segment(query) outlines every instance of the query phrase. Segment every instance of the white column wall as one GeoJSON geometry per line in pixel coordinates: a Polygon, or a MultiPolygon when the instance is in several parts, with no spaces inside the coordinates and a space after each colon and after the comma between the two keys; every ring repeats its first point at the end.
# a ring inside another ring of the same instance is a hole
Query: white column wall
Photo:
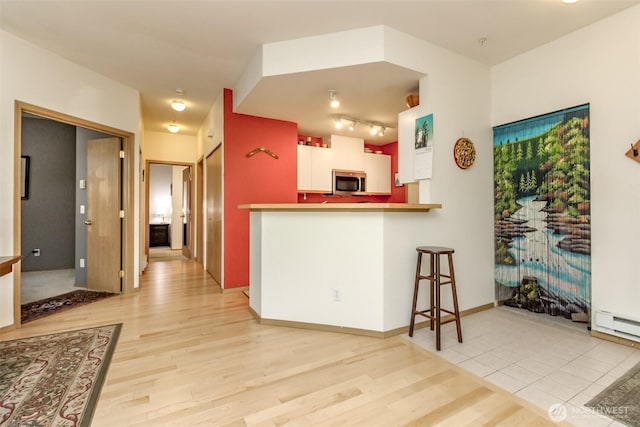
{"type": "MultiPolygon", "coordinates": [[[[415,109],[416,118],[433,112],[434,119],[433,179],[420,181],[420,203],[442,203],[443,208],[430,212],[419,233],[424,237],[419,245],[440,245],[454,248],[459,303],[461,311],[494,302],[493,207],[493,160],[492,137],[490,122],[490,72],[489,67],[389,28],[385,28],[385,60],[422,72],[427,75],[420,82],[420,106],[415,109]],[[453,158],[453,146],[459,137],[471,138],[477,150],[475,165],[463,171],[457,167],[453,158]]],[[[407,143],[399,142],[400,156],[412,156],[414,147],[412,140],[407,143]]],[[[409,132],[413,133],[416,121],[409,119],[401,121],[410,127],[409,132]]],[[[415,254],[415,245],[407,244],[404,250],[415,254]]]]}

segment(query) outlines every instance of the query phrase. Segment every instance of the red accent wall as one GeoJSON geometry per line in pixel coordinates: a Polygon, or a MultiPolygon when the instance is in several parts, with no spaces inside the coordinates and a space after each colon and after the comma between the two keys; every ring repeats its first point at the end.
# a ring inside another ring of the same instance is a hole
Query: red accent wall
{"type": "Polygon", "coordinates": [[[362,202],[395,203],[405,203],[406,199],[406,195],[404,186],[400,187],[395,187],[393,182],[395,174],[398,170],[398,142],[393,142],[382,146],[374,145],[365,143],[365,147],[369,148],[373,151],[382,150],[383,153],[391,156],[391,188],[392,194],[389,196],[336,196],[311,193],[306,193],[306,199],[304,194],[298,194],[298,203],[321,203],[326,201],[328,203],[355,203],[362,202]]]}
{"type": "Polygon", "coordinates": [[[224,288],[228,289],[249,285],[249,210],[239,209],[237,205],[255,203],[295,203],[297,199],[297,124],[289,122],[233,113],[233,92],[225,88],[224,95],[224,223],[224,288]],[[257,147],[265,147],[278,155],[279,159],[275,159],[265,153],[259,153],[247,159],[246,154],[257,147]]]}

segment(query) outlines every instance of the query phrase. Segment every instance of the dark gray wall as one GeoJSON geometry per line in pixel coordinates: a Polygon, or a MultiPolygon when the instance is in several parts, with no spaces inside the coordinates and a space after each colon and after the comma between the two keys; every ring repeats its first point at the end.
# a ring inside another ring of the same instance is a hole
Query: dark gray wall
{"type": "Polygon", "coordinates": [[[84,222],[86,219],[86,214],[81,214],[81,206],[87,207],[86,184],[84,190],[79,185],[80,180],[85,180],[86,183],[87,175],[87,141],[93,139],[108,138],[112,136],[88,129],[76,127],[76,180],[76,184],[75,223],[75,285],[86,285],[86,268],[80,266],[80,259],[86,260],[86,226],[84,222]]]}
{"type": "Polygon", "coordinates": [[[29,199],[21,201],[22,214],[21,219],[22,271],[50,270],[74,268],[75,236],[75,215],[76,131],[74,126],[49,120],[35,118],[23,117],[22,124],[22,155],[30,156],[29,199]],[[41,251],[40,257],[35,257],[31,251],[38,247],[41,251]]]}

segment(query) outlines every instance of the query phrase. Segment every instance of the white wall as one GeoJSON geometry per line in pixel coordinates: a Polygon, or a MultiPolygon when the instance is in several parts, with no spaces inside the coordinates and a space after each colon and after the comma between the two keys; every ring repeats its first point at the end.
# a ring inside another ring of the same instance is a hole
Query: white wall
{"type": "Polygon", "coordinates": [[[151,164],[149,172],[149,212],[148,217],[149,223],[171,223],[172,203],[172,166],[164,164],[151,164]]]}
{"type": "MultiPolygon", "coordinates": [[[[133,89],[111,80],[95,72],[79,66],[0,30],[0,116],[0,169],[1,173],[0,190],[0,255],[11,255],[14,251],[13,231],[14,227],[13,211],[14,169],[14,104],[17,100],[129,132],[135,134],[135,152],[138,153],[138,139],[140,123],[140,106],[139,93],[133,89]]],[[[13,273],[0,278],[0,327],[11,325],[13,321],[13,273]]],[[[139,204],[136,199],[134,210],[134,247],[139,248],[139,204]]],[[[138,286],[139,258],[137,252],[134,257],[134,286],[138,286]]],[[[137,175],[133,177],[138,194],[137,175]]]]}
{"type": "MultiPolygon", "coordinates": [[[[416,107],[414,112],[417,118],[433,112],[434,129],[433,179],[420,181],[420,203],[442,203],[442,209],[431,211],[425,218],[423,227],[428,238],[422,245],[440,245],[455,248],[454,262],[460,309],[465,310],[494,302],[493,209],[493,155],[489,105],[490,93],[490,72],[489,67],[391,29],[385,28],[385,60],[422,72],[427,75],[420,82],[420,107],[416,107]],[[465,171],[457,167],[453,158],[453,146],[459,137],[471,138],[476,148],[477,154],[475,164],[465,171]]],[[[413,155],[413,139],[407,142],[399,141],[399,155],[413,155]]],[[[416,124],[414,119],[405,122],[411,135],[416,124]]],[[[407,247],[407,251],[415,251],[415,247],[407,247]]]]}
{"type": "Polygon", "coordinates": [[[145,160],[151,160],[172,162],[185,163],[196,163],[197,158],[196,149],[197,140],[196,136],[189,135],[173,134],[168,132],[159,132],[145,131],[144,136],[144,142],[142,146],[142,154],[145,160]]]}
{"type": "Polygon", "coordinates": [[[640,229],[637,225],[640,217],[640,165],[623,155],[640,137],[640,17],[640,5],[630,9],[494,67],[492,71],[492,125],[497,125],[585,103],[590,103],[591,158],[592,274],[592,310],[605,310],[637,317],[640,304],[640,280],[637,267],[640,254],[640,229]]]}

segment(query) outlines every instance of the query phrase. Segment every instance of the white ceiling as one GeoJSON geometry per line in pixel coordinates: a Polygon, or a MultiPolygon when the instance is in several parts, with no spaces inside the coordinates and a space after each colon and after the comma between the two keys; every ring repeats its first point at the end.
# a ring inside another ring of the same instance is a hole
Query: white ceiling
{"type": "MultiPolygon", "coordinates": [[[[371,1],[361,0],[323,1],[299,0],[277,1],[157,0],[119,1],[100,0],[44,1],[0,0],[0,28],[140,91],[145,130],[166,132],[166,125],[175,120],[180,124],[182,133],[195,135],[222,89],[234,87],[249,62],[262,44],[377,25],[385,25],[489,65],[494,65],[639,3],[640,0],[585,0],[569,5],[557,0],[473,0],[371,1]],[[176,97],[175,88],[184,88],[187,110],[177,114],[170,109],[169,102],[176,97]],[[479,38],[487,38],[482,46],[479,38]]],[[[405,95],[416,89],[419,75],[411,71],[378,64],[369,66],[311,72],[263,80],[243,103],[241,112],[297,122],[301,134],[326,135],[334,132],[326,105],[328,88],[336,88],[343,101],[341,113],[389,124],[397,122],[397,113],[405,108],[405,95]],[[309,101],[323,98],[323,103],[309,101]]],[[[395,140],[393,129],[380,142],[395,140]]]]}

